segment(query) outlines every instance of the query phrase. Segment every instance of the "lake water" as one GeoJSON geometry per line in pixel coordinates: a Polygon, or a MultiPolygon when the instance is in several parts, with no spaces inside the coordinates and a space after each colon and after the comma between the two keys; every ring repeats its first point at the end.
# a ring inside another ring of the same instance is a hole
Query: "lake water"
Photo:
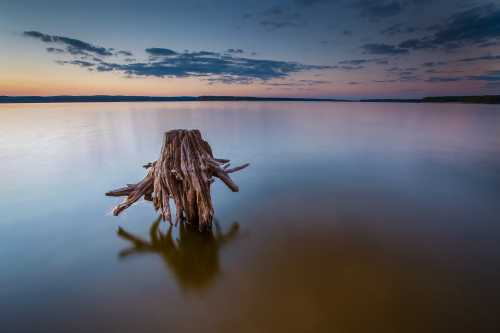
{"type": "Polygon", "coordinates": [[[189,102],[183,103],[119,103],[0,105],[0,332],[443,332],[494,332],[500,307],[500,107],[487,105],[284,102],[189,102]],[[115,218],[109,211],[121,200],[104,196],[104,192],[141,179],[145,175],[141,165],[158,157],[164,131],[177,128],[199,128],[217,157],[231,159],[234,165],[250,162],[252,166],[232,176],[241,191],[233,194],[218,181],[211,187],[218,226],[211,237],[202,237],[187,227],[170,229],[164,222],[158,223],[152,204],[142,201],[115,218]]]}

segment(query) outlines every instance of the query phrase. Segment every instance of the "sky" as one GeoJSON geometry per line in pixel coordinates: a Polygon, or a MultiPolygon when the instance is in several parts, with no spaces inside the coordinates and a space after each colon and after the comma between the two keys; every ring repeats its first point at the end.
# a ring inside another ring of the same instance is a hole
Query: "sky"
{"type": "Polygon", "coordinates": [[[92,95],[97,94],[171,96],[225,95],[336,98],[416,98],[426,96],[500,94],[500,0],[238,0],[175,1],[165,0],[90,0],[84,1],[62,0],[0,0],[0,95],[92,95]]]}

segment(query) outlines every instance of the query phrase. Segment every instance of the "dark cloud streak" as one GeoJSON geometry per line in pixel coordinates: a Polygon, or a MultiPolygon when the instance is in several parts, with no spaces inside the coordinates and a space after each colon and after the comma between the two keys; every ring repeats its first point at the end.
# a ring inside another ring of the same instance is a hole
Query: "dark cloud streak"
{"type": "Polygon", "coordinates": [[[172,56],[177,54],[178,53],[174,51],[169,49],[163,48],[158,48],[154,47],[156,48],[149,48],[145,49],[146,53],[150,54],[152,56],[172,56]]]}
{"type": "Polygon", "coordinates": [[[34,38],[46,43],[53,43],[60,44],[65,46],[68,53],[75,55],[84,55],[90,53],[95,54],[101,56],[109,56],[113,55],[112,50],[102,47],[93,45],[82,41],[77,39],[66,37],[61,36],[44,34],[37,31],[25,31],[23,34],[24,36],[34,38]]]}
{"type": "Polygon", "coordinates": [[[62,36],[45,34],[37,31],[24,31],[23,36],[40,40],[45,43],[62,45],[66,49],[51,47],[47,48],[47,51],[51,53],[67,53],[74,56],[103,56],[103,57],[115,55],[132,56],[133,54],[128,51],[124,51],[120,50],[116,51],[112,48],[107,48],[91,44],[78,39],[62,36]]]}
{"type": "Polygon", "coordinates": [[[366,53],[370,54],[379,55],[396,55],[407,54],[409,51],[406,49],[400,48],[393,45],[386,44],[380,43],[371,43],[367,44],[364,44],[362,47],[366,53]]]}

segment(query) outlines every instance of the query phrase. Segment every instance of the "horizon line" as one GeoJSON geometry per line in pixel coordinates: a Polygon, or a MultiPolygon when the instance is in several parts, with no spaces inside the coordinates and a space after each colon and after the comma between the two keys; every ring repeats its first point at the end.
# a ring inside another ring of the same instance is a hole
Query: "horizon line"
{"type": "Polygon", "coordinates": [[[30,96],[16,96],[0,95],[0,103],[4,104],[13,103],[60,103],[83,102],[164,102],[171,101],[175,102],[206,101],[301,101],[324,102],[410,102],[418,103],[427,102],[456,102],[471,103],[494,104],[500,104],[500,95],[458,95],[436,96],[428,96],[420,98],[359,98],[355,99],[349,98],[324,98],[302,97],[273,97],[251,96],[215,95],[185,96],[155,96],[133,95],[63,95],[41,96],[32,95],[30,96]]]}

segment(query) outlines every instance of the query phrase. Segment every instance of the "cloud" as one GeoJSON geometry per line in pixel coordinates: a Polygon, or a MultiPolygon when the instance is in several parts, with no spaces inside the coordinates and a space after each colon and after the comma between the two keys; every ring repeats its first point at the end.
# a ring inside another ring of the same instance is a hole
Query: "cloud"
{"type": "Polygon", "coordinates": [[[331,83],[330,81],[322,80],[306,80],[302,79],[304,80],[300,80],[297,82],[302,83],[307,85],[311,85],[326,84],[331,83]]]}
{"type": "Polygon", "coordinates": [[[23,31],[23,36],[40,40],[45,43],[62,45],[65,48],[51,47],[46,48],[47,52],[57,54],[62,54],[66,53],[75,56],[80,56],[84,58],[88,57],[103,56],[125,56],[129,57],[133,56],[132,52],[120,50],[116,50],[112,48],[107,48],[91,44],[78,39],[62,36],[45,34],[37,31],[23,31]]]}
{"type": "Polygon", "coordinates": [[[485,48],[493,46],[497,46],[500,45],[500,42],[498,41],[487,41],[489,42],[485,42],[478,45],[479,48],[485,48]]]}
{"type": "Polygon", "coordinates": [[[133,56],[133,53],[128,51],[118,51],[114,54],[118,55],[130,57],[133,56]]]}
{"type": "Polygon", "coordinates": [[[302,4],[298,1],[284,5],[275,5],[270,7],[265,10],[252,13],[247,13],[243,15],[243,18],[247,20],[252,19],[254,20],[268,31],[272,31],[289,27],[298,27],[303,26],[306,24],[302,17],[301,12],[298,7],[306,6],[306,1],[302,4]],[[298,5],[300,6],[293,6],[298,5]]]}
{"type": "Polygon", "coordinates": [[[423,67],[429,68],[431,67],[442,66],[447,64],[447,62],[443,62],[443,61],[436,62],[432,61],[433,62],[426,62],[420,65],[423,67]]]}
{"type": "Polygon", "coordinates": [[[496,60],[500,60],[500,55],[485,55],[483,56],[475,57],[463,58],[456,61],[458,62],[468,62],[485,61],[496,60]]]}
{"type": "Polygon", "coordinates": [[[482,75],[475,75],[467,76],[468,81],[469,80],[482,81],[495,82],[500,81],[500,70],[496,70],[494,71],[489,71],[482,75]]]}
{"type": "MultiPolygon", "coordinates": [[[[500,37],[500,10],[495,4],[488,4],[461,11],[448,17],[443,24],[435,25],[425,29],[433,34],[405,40],[396,45],[380,43],[366,44],[361,46],[367,54],[390,55],[400,55],[409,53],[410,51],[421,50],[444,49],[448,51],[453,50],[472,45],[473,46],[488,47],[499,43],[495,40],[500,37]]],[[[413,28],[406,28],[401,24],[396,24],[382,31],[383,34],[394,34],[402,32],[414,32],[413,28]]],[[[370,4],[373,0],[366,0],[364,4],[370,4]]]]}
{"type": "Polygon", "coordinates": [[[140,62],[128,64],[122,64],[102,63],[103,70],[107,70],[117,71],[132,76],[175,77],[212,77],[210,81],[219,81],[224,83],[245,82],[251,82],[257,80],[265,81],[280,78],[285,78],[296,72],[315,70],[328,69],[328,66],[307,65],[293,62],[270,60],[251,59],[242,57],[235,57],[226,55],[222,55],[211,52],[195,52],[193,53],[181,53],[158,61],[140,62]]]}
{"type": "Polygon", "coordinates": [[[59,48],[49,47],[45,49],[47,50],[46,51],[50,53],[54,53],[59,54],[65,53],[65,50],[59,48]]]}
{"type": "Polygon", "coordinates": [[[380,55],[399,55],[408,53],[408,50],[397,47],[396,46],[387,44],[369,43],[370,44],[365,44],[361,47],[365,50],[365,52],[369,54],[380,55]]]}
{"type": "Polygon", "coordinates": [[[383,0],[357,0],[353,5],[360,10],[362,15],[374,19],[378,19],[390,17],[395,16],[401,13],[406,4],[406,1],[397,1],[389,0],[391,1],[383,0]]]}
{"type": "Polygon", "coordinates": [[[432,77],[426,80],[426,82],[454,82],[466,80],[473,81],[483,81],[488,83],[495,82],[500,82],[500,70],[492,70],[480,75],[473,75],[454,77],[432,77]]]}
{"type": "Polygon", "coordinates": [[[487,82],[484,86],[485,89],[493,90],[494,93],[498,94],[498,89],[500,89],[500,82],[487,82]]]}
{"type": "Polygon", "coordinates": [[[177,54],[178,53],[174,51],[169,49],[163,48],[159,48],[155,47],[153,48],[149,48],[145,49],[145,52],[152,56],[172,56],[177,54]]]}
{"type": "Polygon", "coordinates": [[[301,19],[300,13],[290,6],[279,5],[275,5],[255,15],[259,18],[259,24],[269,31],[275,30],[288,27],[297,27],[305,24],[301,19]]]}
{"type": "Polygon", "coordinates": [[[434,83],[439,82],[437,83],[450,82],[454,82],[461,81],[464,79],[461,77],[431,77],[427,79],[424,81],[434,83]]]}
{"type": "Polygon", "coordinates": [[[236,54],[240,54],[244,53],[244,50],[243,49],[239,49],[229,48],[231,49],[227,49],[226,53],[227,51],[227,53],[236,54]]]}
{"type": "Polygon", "coordinates": [[[343,70],[351,71],[352,70],[359,70],[365,68],[365,67],[361,65],[355,66],[351,66],[346,65],[338,67],[343,70]]]}
{"type": "MultiPolygon", "coordinates": [[[[130,77],[175,77],[179,78],[188,77],[195,77],[205,79],[211,83],[246,84],[256,81],[267,81],[288,78],[295,73],[307,71],[332,69],[338,66],[309,65],[296,62],[260,59],[254,59],[238,56],[243,53],[243,49],[228,49],[226,53],[221,53],[209,51],[191,51],[179,52],[166,48],[148,48],[144,50],[149,56],[147,60],[139,61],[133,58],[126,58],[120,62],[113,62],[104,60],[99,56],[118,55],[128,56],[133,54],[127,51],[114,51],[114,49],[95,46],[89,43],[59,36],[52,36],[35,32],[25,32],[27,36],[33,37],[48,43],[60,43],[73,48],[78,47],[79,52],[68,52],[64,49],[47,48],[47,52],[57,55],[63,53],[72,56],[72,60],[58,60],[57,63],[64,65],[72,65],[98,72],[117,72],[130,77]],[[89,56],[92,52],[96,56],[89,56]]],[[[303,85],[313,82],[301,81],[303,85]]]]}
{"type": "Polygon", "coordinates": [[[415,38],[413,39],[409,39],[400,43],[398,46],[399,48],[408,49],[418,50],[421,49],[426,49],[435,48],[439,46],[440,45],[435,45],[432,41],[425,39],[419,39],[415,38]]]}
{"type": "Polygon", "coordinates": [[[339,64],[359,65],[362,64],[369,62],[365,59],[353,59],[355,60],[351,60],[339,61],[339,64]]]}
{"type": "Polygon", "coordinates": [[[280,87],[280,86],[287,87],[297,87],[310,86],[321,85],[331,83],[330,81],[320,80],[297,80],[299,81],[279,82],[274,82],[266,83],[267,86],[280,87]]]}
{"type": "Polygon", "coordinates": [[[262,20],[261,22],[260,20],[260,25],[267,29],[266,30],[270,31],[288,27],[297,27],[300,25],[296,22],[292,21],[280,21],[266,20],[262,20]]]}
{"type": "Polygon", "coordinates": [[[413,33],[418,31],[418,28],[417,28],[410,26],[406,26],[402,23],[398,23],[388,27],[388,28],[381,30],[381,34],[392,36],[400,34],[406,34],[413,33]]]}
{"type": "Polygon", "coordinates": [[[395,72],[403,70],[399,67],[395,67],[397,66],[386,69],[386,72],[395,72]]]}
{"type": "Polygon", "coordinates": [[[399,81],[395,79],[390,79],[388,80],[372,80],[372,82],[377,83],[394,83],[399,81]]]}
{"type": "Polygon", "coordinates": [[[416,75],[401,75],[399,79],[400,82],[417,81],[419,81],[419,77],[416,75]]]}
{"type": "MultiPolygon", "coordinates": [[[[317,15],[320,10],[327,12],[330,11],[337,12],[335,11],[344,12],[353,11],[373,20],[383,19],[398,15],[410,4],[419,3],[415,0],[288,0],[271,6],[265,10],[245,13],[242,17],[247,20],[251,19],[256,21],[268,31],[292,27],[302,27],[313,21],[317,21],[317,15]]],[[[351,29],[344,29],[341,33],[348,36],[352,35],[351,29]]]]}
{"type": "Polygon", "coordinates": [[[39,40],[45,43],[51,43],[58,44],[62,45],[66,47],[66,52],[75,55],[84,55],[93,54],[101,56],[109,56],[113,55],[112,49],[108,49],[103,47],[93,45],[82,41],[77,39],[67,37],[52,35],[45,34],[37,31],[25,31],[23,34],[24,36],[34,38],[39,40]]]}
{"type": "Polygon", "coordinates": [[[429,69],[425,71],[425,73],[432,74],[453,74],[462,73],[465,71],[461,70],[452,70],[454,69],[448,70],[439,70],[432,68],[434,69],[429,69]]]}
{"type": "Polygon", "coordinates": [[[435,33],[433,41],[437,43],[473,41],[474,42],[480,42],[486,39],[500,36],[500,10],[493,4],[487,4],[489,5],[479,6],[451,16],[447,21],[447,23],[445,27],[435,33]]]}
{"type": "Polygon", "coordinates": [[[220,54],[216,52],[206,51],[197,51],[193,52],[186,52],[182,53],[186,56],[193,57],[198,57],[211,56],[215,57],[220,56],[220,54]]]}
{"type": "Polygon", "coordinates": [[[338,2],[338,0],[295,0],[295,3],[299,5],[300,6],[308,7],[309,6],[314,6],[314,5],[327,3],[338,2]]]}
{"type": "Polygon", "coordinates": [[[433,35],[427,36],[417,39],[409,39],[399,44],[400,48],[416,50],[423,49],[446,48],[450,49],[459,48],[467,45],[484,44],[490,40],[500,37],[500,9],[493,4],[487,4],[463,11],[450,16],[442,25],[436,27],[433,35]]]}
{"type": "Polygon", "coordinates": [[[376,58],[374,59],[356,59],[340,61],[339,60],[338,64],[343,65],[358,65],[372,63],[386,65],[384,64],[388,64],[388,61],[385,59],[376,58]]]}
{"type": "Polygon", "coordinates": [[[294,0],[293,3],[299,7],[311,7],[319,5],[338,5],[336,4],[346,5],[359,11],[361,15],[375,20],[392,17],[397,15],[411,5],[425,4],[434,0],[294,0]]]}
{"type": "Polygon", "coordinates": [[[95,64],[91,62],[79,60],[74,60],[70,61],[58,61],[58,63],[63,64],[69,64],[76,65],[82,67],[89,68],[94,67],[95,64]]]}

